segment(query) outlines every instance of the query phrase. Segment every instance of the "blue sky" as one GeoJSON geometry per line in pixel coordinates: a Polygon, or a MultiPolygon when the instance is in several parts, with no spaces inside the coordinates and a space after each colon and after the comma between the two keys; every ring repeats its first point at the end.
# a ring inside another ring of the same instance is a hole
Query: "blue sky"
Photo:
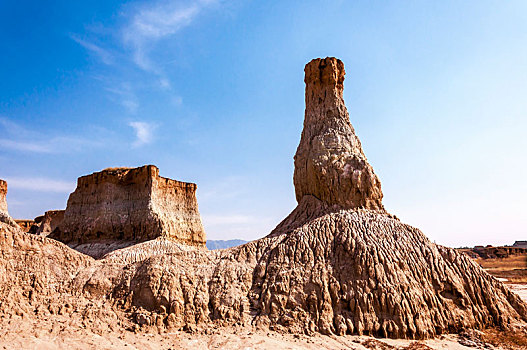
{"type": "Polygon", "coordinates": [[[444,245],[506,244],[527,239],[527,164],[527,3],[523,1],[172,1],[5,1],[0,2],[0,177],[9,180],[8,204],[11,215],[17,218],[32,218],[49,209],[64,208],[77,177],[108,167],[156,164],[163,176],[198,183],[198,202],[209,239],[254,239],[265,235],[296,206],[292,181],[293,157],[300,138],[304,108],[303,67],[311,58],[333,56],[343,59],[347,71],[344,94],[352,121],[367,156],[382,181],[385,207],[404,221],[420,228],[433,240],[444,245]]]}

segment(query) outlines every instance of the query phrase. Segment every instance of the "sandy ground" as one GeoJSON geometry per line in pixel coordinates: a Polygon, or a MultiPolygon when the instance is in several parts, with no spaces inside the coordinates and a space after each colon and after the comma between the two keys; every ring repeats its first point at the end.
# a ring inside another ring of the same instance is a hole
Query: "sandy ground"
{"type": "Polygon", "coordinates": [[[527,302],[527,284],[506,284],[511,290],[517,294],[526,302],[527,302]]]}
{"type": "Polygon", "coordinates": [[[453,335],[444,336],[440,338],[426,341],[416,341],[377,339],[369,337],[349,336],[328,336],[318,335],[310,337],[304,336],[285,335],[273,332],[250,332],[246,331],[236,332],[229,330],[208,335],[201,334],[197,335],[182,332],[158,334],[136,334],[128,331],[122,334],[109,333],[104,335],[83,334],[76,331],[66,330],[58,334],[48,333],[35,334],[30,331],[24,334],[11,334],[3,338],[0,342],[0,349],[100,349],[190,349],[194,350],[209,349],[314,349],[410,349],[414,350],[423,349],[471,349],[458,343],[457,336],[453,335]]]}

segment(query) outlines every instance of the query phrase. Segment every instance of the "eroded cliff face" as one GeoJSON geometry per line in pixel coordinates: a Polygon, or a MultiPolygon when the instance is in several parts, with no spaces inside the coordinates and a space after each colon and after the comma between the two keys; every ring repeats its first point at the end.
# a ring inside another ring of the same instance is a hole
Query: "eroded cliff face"
{"type": "Polygon", "coordinates": [[[206,240],[199,213],[195,194],[197,185],[160,177],[158,167],[148,165],[137,168],[116,168],[108,169],[79,178],[76,190],[69,197],[63,220],[49,237],[71,244],[83,244],[92,242],[114,240],[125,242],[139,242],[164,237],[181,244],[204,247],[206,240]]]}
{"type": "Polygon", "coordinates": [[[311,195],[325,203],[346,209],[361,208],[383,210],[381,184],[364,155],[360,141],[356,135],[350,121],[348,112],[343,99],[343,85],[345,74],[343,62],[335,58],[330,57],[322,59],[314,59],[305,66],[305,100],[306,104],[304,126],[300,142],[295,157],[294,181],[296,196],[298,203],[306,195],[311,195]]]}
{"type": "Polygon", "coordinates": [[[50,210],[45,212],[44,216],[42,217],[38,227],[34,233],[41,236],[47,236],[57,228],[62,222],[64,218],[64,210],[50,210]]]}

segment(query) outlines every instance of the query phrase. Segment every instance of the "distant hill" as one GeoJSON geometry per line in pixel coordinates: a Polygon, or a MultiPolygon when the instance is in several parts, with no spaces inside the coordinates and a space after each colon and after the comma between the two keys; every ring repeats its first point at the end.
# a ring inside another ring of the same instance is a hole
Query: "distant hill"
{"type": "Polygon", "coordinates": [[[236,239],[232,240],[207,240],[206,245],[209,250],[223,249],[238,246],[246,243],[249,241],[247,241],[236,239]]]}

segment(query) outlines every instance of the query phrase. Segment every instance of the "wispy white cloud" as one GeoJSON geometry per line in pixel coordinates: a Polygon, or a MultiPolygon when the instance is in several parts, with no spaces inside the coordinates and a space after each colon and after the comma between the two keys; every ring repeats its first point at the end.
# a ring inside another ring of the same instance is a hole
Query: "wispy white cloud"
{"type": "Polygon", "coordinates": [[[70,38],[86,49],[90,52],[94,54],[104,63],[108,65],[113,64],[114,60],[113,55],[109,51],[105,49],[100,46],[86,40],[82,39],[76,34],[70,34],[70,38]]]}
{"type": "Polygon", "coordinates": [[[183,100],[181,96],[175,95],[173,96],[172,96],[170,100],[171,100],[172,104],[176,106],[179,106],[183,104],[183,100]]]}
{"type": "Polygon", "coordinates": [[[120,104],[131,113],[134,114],[136,113],[140,105],[138,99],[130,82],[124,82],[115,87],[107,87],[106,90],[114,95],[118,98],[120,104]]]}
{"type": "MultiPolygon", "coordinates": [[[[130,80],[131,75],[126,76],[127,82],[110,82],[105,89],[113,94],[108,96],[124,107],[128,112],[135,114],[140,106],[140,99],[133,93],[140,86],[159,89],[166,92],[174,106],[181,106],[182,98],[176,93],[170,77],[166,70],[166,63],[175,61],[173,56],[163,62],[155,58],[160,56],[167,57],[167,46],[161,44],[174,39],[181,30],[196,22],[200,15],[220,4],[223,0],[155,0],[150,2],[133,1],[123,6],[120,12],[122,16],[120,23],[114,28],[98,25],[86,27],[87,32],[79,34],[75,33],[71,34],[70,38],[93,55],[97,57],[106,65],[118,65],[126,71],[131,68],[138,69],[153,75],[154,83],[145,85],[144,81],[130,80]]],[[[105,75],[104,80],[108,84],[108,79],[105,75]]],[[[116,79],[122,81],[122,77],[116,79]]]]}
{"type": "Polygon", "coordinates": [[[10,189],[18,189],[35,191],[44,192],[51,192],[68,193],[72,192],[75,188],[75,183],[59,180],[50,179],[46,178],[34,177],[9,177],[4,180],[6,180],[10,189]]]}
{"type": "Polygon", "coordinates": [[[53,148],[49,144],[37,143],[29,141],[18,141],[6,139],[0,139],[0,147],[13,150],[30,152],[39,153],[53,153],[53,148]]]}
{"type": "Polygon", "coordinates": [[[139,147],[143,145],[151,143],[153,140],[153,133],[155,129],[155,125],[150,123],[138,121],[129,122],[129,126],[135,130],[136,136],[136,140],[131,144],[135,147],[139,147]]]}
{"type": "Polygon", "coordinates": [[[130,48],[132,52],[133,61],[141,68],[145,70],[161,74],[161,68],[157,66],[152,61],[149,56],[150,50],[154,47],[156,43],[175,34],[183,28],[190,25],[200,13],[218,2],[219,1],[213,0],[181,1],[166,1],[150,2],[140,7],[136,7],[130,15],[130,19],[127,25],[122,29],[122,36],[124,44],[130,48]]]}
{"type": "Polygon", "coordinates": [[[65,135],[55,136],[33,130],[25,127],[6,118],[0,117],[0,129],[2,137],[0,140],[0,150],[5,149],[24,152],[39,153],[45,154],[68,153],[73,151],[77,151],[85,148],[88,146],[98,146],[104,143],[95,139],[89,139],[72,135],[65,135]]]}
{"type": "Polygon", "coordinates": [[[162,89],[169,89],[171,88],[171,84],[169,80],[168,79],[163,77],[159,80],[159,84],[162,89]]]}

